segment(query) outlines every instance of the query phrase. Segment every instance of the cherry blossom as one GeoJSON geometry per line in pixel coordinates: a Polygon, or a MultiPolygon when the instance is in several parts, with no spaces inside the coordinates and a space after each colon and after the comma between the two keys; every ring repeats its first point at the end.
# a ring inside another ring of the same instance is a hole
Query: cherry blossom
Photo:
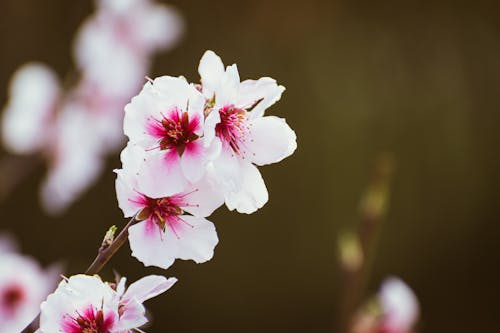
{"type": "Polygon", "coordinates": [[[202,94],[182,77],[163,76],[145,84],[141,92],[125,108],[124,131],[129,138],[131,143],[142,147],[147,153],[145,157],[147,163],[144,164],[145,172],[155,177],[144,177],[141,181],[141,188],[149,195],[155,197],[162,197],[181,192],[189,182],[197,182],[203,177],[209,154],[203,145],[204,105],[204,99],[202,94]]]}
{"type": "Polygon", "coordinates": [[[112,333],[121,333],[136,329],[147,323],[143,302],[166,291],[175,283],[178,279],[152,275],[145,277],[132,284],[125,291],[125,277],[116,286],[102,281],[98,276],[76,275],[60,282],[59,287],[41,304],[40,333],[85,333],[89,332],[112,333]]]}
{"type": "Polygon", "coordinates": [[[213,51],[206,51],[200,62],[199,69],[202,84],[201,88],[206,101],[205,114],[206,113],[204,145],[214,151],[220,150],[220,154],[214,159],[208,167],[211,176],[224,191],[226,205],[231,210],[235,209],[239,212],[246,213],[251,213],[262,207],[268,201],[268,193],[264,182],[256,166],[260,166],[278,162],[292,154],[296,148],[296,136],[294,132],[283,119],[273,116],[264,116],[265,110],[279,100],[285,88],[277,84],[275,80],[266,77],[255,80],[246,80],[241,83],[236,64],[229,66],[225,69],[221,60],[213,51]]]}
{"type": "Polygon", "coordinates": [[[56,74],[49,68],[43,64],[35,63],[29,63],[24,65],[15,72],[11,80],[9,92],[9,100],[3,113],[2,126],[3,141],[6,147],[13,152],[21,154],[34,153],[38,152],[44,148],[50,138],[50,131],[51,121],[55,115],[56,108],[60,94],[60,87],[56,74]]]}
{"type": "Polygon", "coordinates": [[[58,270],[56,267],[44,271],[34,259],[12,252],[13,246],[9,244],[4,245],[0,243],[0,247],[3,251],[0,254],[0,333],[6,333],[19,332],[31,322],[38,314],[40,304],[55,286],[58,270]]]}
{"type": "Polygon", "coordinates": [[[175,259],[191,260],[200,263],[210,260],[213,255],[214,249],[218,242],[217,234],[213,223],[204,219],[223,204],[223,197],[205,180],[187,186],[183,191],[168,196],[160,197],[149,196],[140,190],[139,182],[146,178],[156,176],[141,172],[146,152],[138,147],[129,144],[123,151],[121,155],[123,169],[117,170],[116,190],[119,205],[127,218],[139,213],[136,218],[143,220],[129,228],[129,240],[133,255],[147,266],[157,266],[165,269],[172,265],[175,259]]]}
{"type": "Polygon", "coordinates": [[[180,37],[183,30],[182,20],[175,10],[165,5],[157,4],[148,0],[97,0],[97,12],[87,20],[80,29],[75,40],[74,51],[76,61],[86,80],[98,85],[109,94],[125,96],[129,98],[139,89],[143,78],[150,64],[150,57],[154,52],[167,49],[174,45],[180,37]]]}
{"type": "Polygon", "coordinates": [[[409,333],[417,321],[419,316],[419,306],[418,301],[415,295],[408,285],[406,285],[400,278],[392,277],[385,280],[382,285],[381,289],[379,293],[379,297],[382,309],[384,315],[382,325],[384,333],[409,333]]]}

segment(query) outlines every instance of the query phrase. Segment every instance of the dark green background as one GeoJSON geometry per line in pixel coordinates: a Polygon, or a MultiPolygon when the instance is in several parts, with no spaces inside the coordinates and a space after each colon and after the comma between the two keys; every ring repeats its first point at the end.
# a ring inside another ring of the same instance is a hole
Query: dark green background
{"type": "MultiPolygon", "coordinates": [[[[356,223],[359,197],[367,185],[377,156],[383,151],[392,151],[397,161],[391,201],[367,295],[375,291],[386,274],[400,275],[416,290],[422,306],[421,332],[500,332],[500,254],[499,151],[500,135],[500,6],[497,1],[298,1],[287,0],[217,1],[178,1],[173,1],[186,19],[187,29],[184,40],[171,52],[159,55],[149,76],[182,75],[193,81],[198,80],[197,69],[199,58],[206,49],[214,49],[227,64],[238,63],[242,79],[272,76],[287,88],[282,100],[268,112],[285,117],[298,136],[298,151],[282,163],[262,168],[270,194],[270,202],[258,213],[247,216],[220,210],[210,218],[216,223],[221,241],[211,262],[201,265],[179,261],[168,271],[146,268],[130,256],[127,245],[105,271],[110,278],[112,266],[132,280],[146,274],[165,273],[181,280],[171,291],[147,303],[155,318],[149,332],[329,332],[338,319],[338,301],[342,287],[336,265],[335,240],[340,230],[356,223]]],[[[81,271],[90,263],[105,231],[111,224],[123,225],[124,221],[115,199],[113,168],[120,167],[117,156],[110,159],[105,175],[64,217],[48,218],[39,208],[37,192],[44,170],[37,171],[0,204],[2,230],[10,230],[20,239],[24,251],[47,263],[62,259],[69,265],[67,275],[81,271]]],[[[62,76],[72,69],[70,43],[78,26],[92,11],[91,1],[0,0],[0,102],[4,105],[9,77],[24,61],[37,60],[48,63],[62,76]]]]}

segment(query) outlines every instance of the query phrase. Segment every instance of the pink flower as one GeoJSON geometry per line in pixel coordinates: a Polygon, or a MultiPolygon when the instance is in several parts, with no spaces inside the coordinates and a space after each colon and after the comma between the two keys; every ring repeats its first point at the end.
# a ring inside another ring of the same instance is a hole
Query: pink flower
{"type": "Polygon", "coordinates": [[[110,284],[103,282],[98,276],[76,275],[61,282],[55,292],[48,296],[47,300],[41,304],[40,333],[54,333],[58,332],[69,333],[101,332],[108,333],[120,333],[139,328],[147,322],[143,302],[162,293],[170,288],[178,279],[158,276],[147,276],[132,284],[126,291],[124,277],[115,289],[110,284]]]}
{"type": "Polygon", "coordinates": [[[275,80],[265,77],[258,80],[248,80],[241,82],[236,65],[229,66],[225,69],[221,60],[213,51],[206,51],[200,62],[199,71],[201,76],[202,90],[206,100],[205,145],[213,151],[220,150],[220,154],[213,161],[209,167],[210,175],[224,191],[226,205],[229,209],[244,213],[251,213],[262,207],[268,201],[268,195],[266,187],[256,165],[264,165],[278,162],[293,153],[296,148],[296,136],[294,132],[287,124],[284,119],[272,116],[263,116],[266,109],[280,99],[281,95],[285,88],[277,85],[275,80]]]}
{"type": "Polygon", "coordinates": [[[55,285],[55,279],[58,275],[55,269],[44,271],[35,260],[12,252],[2,252],[0,255],[0,333],[6,333],[19,332],[31,322],[37,315],[39,311],[39,305],[52,290],[55,285]]]}
{"type": "Polygon", "coordinates": [[[51,121],[55,115],[56,106],[60,97],[60,87],[56,74],[49,68],[43,64],[33,63],[29,63],[18,69],[14,74],[11,80],[9,92],[9,101],[3,113],[2,126],[2,133],[5,146],[12,151],[19,154],[36,153],[44,149],[47,142],[50,138],[51,121]]]}
{"type": "Polygon", "coordinates": [[[205,219],[209,215],[223,203],[223,196],[217,192],[205,181],[190,185],[181,192],[163,197],[148,196],[141,191],[138,182],[153,175],[142,173],[141,168],[143,161],[144,151],[129,144],[123,151],[121,156],[124,169],[117,170],[116,188],[119,205],[127,218],[139,213],[138,217],[144,220],[129,228],[129,240],[133,255],[147,266],[153,265],[165,269],[172,265],[175,259],[192,260],[199,263],[212,259],[214,249],[218,242],[217,234],[213,223],[205,219]]]}
{"type": "Polygon", "coordinates": [[[175,77],[163,76],[145,84],[144,88],[125,108],[124,130],[131,143],[139,146],[146,151],[144,167],[147,174],[152,176],[143,178],[140,185],[143,192],[153,197],[162,197],[182,192],[189,182],[193,183],[199,181],[204,175],[208,154],[202,142],[204,118],[203,114],[204,102],[203,95],[191,85],[182,77],[175,77]]]}
{"type": "Polygon", "coordinates": [[[380,331],[386,333],[409,333],[418,320],[419,314],[419,306],[417,298],[411,289],[401,280],[398,278],[392,277],[385,280],[382,285],[381,289],[379,293],[379,297],[383,313],[383,317],[380,331]]]}

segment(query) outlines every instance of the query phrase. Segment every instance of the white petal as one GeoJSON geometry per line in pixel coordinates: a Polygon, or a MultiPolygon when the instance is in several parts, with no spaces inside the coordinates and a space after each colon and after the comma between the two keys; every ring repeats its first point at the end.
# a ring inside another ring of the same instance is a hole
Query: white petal
{"type": "Polygon", "coordinates": [[[215,184],[211,184],[207,178],[204,178],[189,189],[185,199],[190,206],[182,207],[187,212],[197,217],[206,217],[210,215],[224,203],[224,197],[222,192],[217,188],[215,184]]]}
{"type": "Polygon", "coordinates": [[[231,105],[235,103],[237,99],[239,91],[240,81],[237,65],[233,63],[233,65],[227,67],[225,73],[221,78],[220,85],[216,89],[216,102],[218,107],[222,107],[227,105],[231,105]]]}
{"type": "Polygon", "coordinates": [[[185,260],[192,260],[199,264],[208,261],[213,257],[214,249],[218,242],[217,234],[213,223],[203,218],[199,218],[192,216],[184,215],[180,217],[192,226],[183,226],[183,230],[178,232],[179,236],[178,243],[179,249],[178,258],[185,260]]]}
{"type": "Polygon", "coordinates": [[[130,217],[136,214],[140,210],[145,206],[141,202],[141,197],[134,189],[129,182],[128,183],[123,175],[123,170],[114,170],[117,174],[116,182],[115,184],[118,203],[123,212],[125,217],[130,217]]]}
{"type": "Polygon", "coordinates": [[[222,61],[220,57],[216,55],[213,51],[209,50],[204,53],[201,59],[199,64],[198,71],[201,77],[201,81],[203,86],[203,92],[206,98],[211,99],[216,88],[218,86],[222,76],[224,73],[224,66],[222,61]]]}
{"type": "MultiPolygon", "coordinates": [[[[253,89],[252,93],[254,93],[257,95],[261,94],[262,101],[259,102],[252,110],[249,114],[249,119],[254,119],[260,117],[264,115],[265,110],[280,100],[282,94],[285,90],[285,87],[281,86],[277,86],[276,84],[272,84],[267,80],[261,82],[257,82],[253,89]]],[[[246,91],[250,94],[246,96],[247,98],[251,96],[250,92],[246,91]]],[[[244,92],[239,94],[244,96],[244,92]]]]}
{"type": "Polygon", "coordinates": [[[203,137],[205,147],[207,147],[211,145],[216,137],[216,135],[215,128],[217,124],[221,122],[220,114],[218,110],[214,110],[206,117],[205,121],[204,134],[204,139],[203,137]]]}
{"type": "Polygon", "coordinates": [[[177,282],[177,278],[170,278],[168,279],[163,276],[153,275],[149,275],[131,284],[123,296],[123,299],[126,301],[130,299],[134,299],[141,303],[162,293],[169,289],[177,282]]]}
{"type": "Polygon", "coordinates": [[[296,134],[288,125],[284,119],[272,116],[267,116],[254,119],[249,122],[250,130],[250,139],[247,143],[247,147],[252,154],[250,157],[253,163],[260,165],[275,163],[291,155],[297,147],[296,140],[296,134]]]}
{"type": "Polygon", "coordinates": [[[178,250],[178,246],[175,235],[171,233],[163,233],[152,221],[144,221],[134,225],[129,228],[129,241],[132,252],[132,256],[134,256],[146,266],[154,266],[166,269],[174,263],[178,250]]]}
{"type": "Polygon", "coordinates": [[[228,209],[232,210],[236,209],[239,213],[245,213],[249,214],[254,212],[265,204],[268,200],[268,194],[267,189],[260,173],[256,167],[250,163],[242,162],[241,167],[242,180],[241,181],[241,189],[235,192],[231,191],[225,193],[225,198],[228,209]]]}

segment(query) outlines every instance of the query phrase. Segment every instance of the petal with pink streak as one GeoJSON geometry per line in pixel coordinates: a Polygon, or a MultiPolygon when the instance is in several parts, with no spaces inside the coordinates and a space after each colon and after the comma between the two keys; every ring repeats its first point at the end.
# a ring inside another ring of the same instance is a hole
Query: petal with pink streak
{"type": "Polygon", "coordinates": [[[182,170],[185,177],[191,182],[196,182],[200,180],[204,174],[205,166],[204,148],[201,140],[196,140],[198,141],[191,142],[187,144],[183,153],[180,159],[182,170]]]}
{"type": "Polygon", "coordinates": [[[174,263],[178,252],[178,244],[176,236],[171,232],[164,232],[150,220],[147,220],[134,225],[129,228],[129,241],[132,252],[132,256],[134,256],[146,266],[154,266],[166,269],[174,263]]]}
{"type": "Polygon", "coordinates": [[[123,174],[123,170],[116,170],[117,176],[115,185],[118,203],[120,208],[123,212],[125,217],[130,217],[134,215],[145,206],[142,196],[133,189],[130,185],[124,178],[123,174]]]}
{"type": "Polygon", "coordinates": [[[268,116],[254,119],[249,122],[250,128],[250,140],[247,140],[247,147],[252,154],[250,156],[252,162],[258,165],[264,165],[278,162],[292,154],[297,147],[295,132],[290,128],[284,119],[272,116],[268,116]]]}
{"type": "Polygon", "coordinates": [[[122,310],[117,327],[117,332],[122,332],[122,331],[140,327],[147,323],[148,321],[145,315],[146,310],[144,306],[138,301],[134,299],[130,299],[128,303],[123,306],[122,310]]]}
{"type": "Polygon", "coordinates": [[[138,190],[142,193],[152,198],[158,198],[165,197],[182,192],[187,183],[187,181],[182,171],[180,159],[176,150],[174,148],[167,151],[153,151],[146,155],[144,159],[144,163],[138,175],[138,190]]]}
{"type": "Polygon", "coordinates": [[[131,284],[123,296],[124,303],[131,299],[134,299],[141,303],[162,293],[169,289],[177,282],[177,278],[168,278],[168,279],[163,276],[155,275],[149,275],[131,284]]]}

